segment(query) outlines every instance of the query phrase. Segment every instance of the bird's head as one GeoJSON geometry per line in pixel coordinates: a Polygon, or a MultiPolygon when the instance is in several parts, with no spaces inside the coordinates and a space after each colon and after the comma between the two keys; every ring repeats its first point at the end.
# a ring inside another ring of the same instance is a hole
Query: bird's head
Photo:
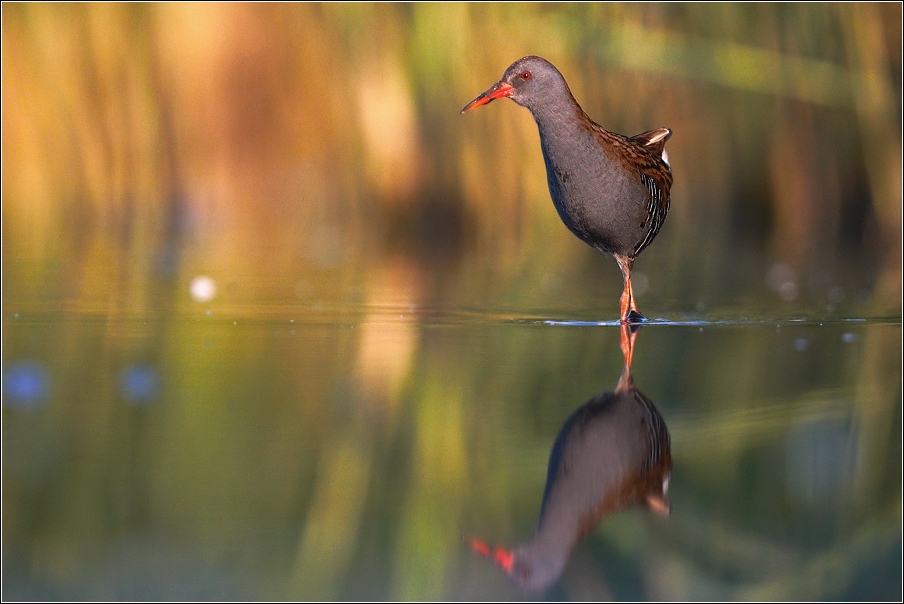
{"type": "Polygon", "coordinates": [[[552,99],[571,97],[571,93],[561,73],[547,60],[537,56],[527,56],[510,65],[500,80],[469,103],[460,112],[464,113],[500,98],[510,98],[517,103],[530,109],[552,99]],[[567,95],[562,94],[567,91],[567,95]]]}
{"type": "Polygon", "coordinates": [[[476,539],[471,539],[470,543],[473,550],[479,554],[492,560],[516,584],[525,591],[536,591],[543,590],[551,586],[559,577],[564,569],[567,556],[557,555],[551,552],[546,553],[530,544],[526,544],[513,550],[490,546],[484,542],[476,539]]]}

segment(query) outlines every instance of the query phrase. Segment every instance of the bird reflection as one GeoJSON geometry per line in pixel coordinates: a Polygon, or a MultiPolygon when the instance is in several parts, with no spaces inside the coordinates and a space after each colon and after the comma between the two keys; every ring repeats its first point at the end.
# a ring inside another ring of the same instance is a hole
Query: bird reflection
{"type": "Polygon", "coordinates": [[[533,537],[513,549],[493,548],[479,540],[471,540],[474,551],[490,558],[525,590],[542,590],[553,584],[561,574],[575,546],[592,527],[606,516],[634,504],[644,506],[657,514],[669,514],[670,506],[666,495],[671,468],[670,439],[665,423],[653,403],[636,388],[631,372],[633,350],[639,327],[621,324],[621,346],[624,356],[624,369],[614,390],[594,397],[574,412],[561,429],[551,451],[546,484],[538,525],[533,537]]]}

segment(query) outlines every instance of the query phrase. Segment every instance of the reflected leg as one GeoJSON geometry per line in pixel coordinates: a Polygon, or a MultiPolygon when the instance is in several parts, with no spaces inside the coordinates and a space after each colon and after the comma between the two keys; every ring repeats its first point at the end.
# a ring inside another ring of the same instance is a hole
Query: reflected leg
{"type": "Polygon", "coordinates": [[[633,378],[631,372],[631,367],[633,359],[633,354],[637,333],[640,329],[639,325],[622,322],[620,326],[620,344],[624,359],[624,367],[618,383],[616,387],[616,391],[620,391],[633,387],[633,378]]]}

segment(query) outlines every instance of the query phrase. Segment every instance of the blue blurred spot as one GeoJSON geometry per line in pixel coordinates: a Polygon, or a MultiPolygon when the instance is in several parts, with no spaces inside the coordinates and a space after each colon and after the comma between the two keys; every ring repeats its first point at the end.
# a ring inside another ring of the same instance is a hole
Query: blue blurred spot
{"type": "Polygon", "coordinates": [[[41,406],[46,402],[46,398],[49,388],[49,376],[46,368],[41,364],[35,361],[20,361],[9,365],[3,369],[2,383],[3,399],[5,405],[14,408],[32,408],[41,406]]]}
{"type": "Polygon", "coordinates": [[[137,363],[124,368],[120,375],[120,392],[130,404],[141,406],[149,404],[156,398],[160,382],[158,369],[150,365],[137,363]]]}

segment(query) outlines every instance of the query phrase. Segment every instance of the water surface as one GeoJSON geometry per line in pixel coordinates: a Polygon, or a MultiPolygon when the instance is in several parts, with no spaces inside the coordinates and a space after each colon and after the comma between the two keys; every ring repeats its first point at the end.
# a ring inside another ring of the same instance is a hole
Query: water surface
{"type": "Polygon", "coordinates": [[[618,326],[548,318],[358,308],[336,314],[304,307],[257,313],[209,312],[199,307],[197,312],[167,317],[120,317],[97,314],[17,312],[4,317],[4,597],[35,599],[406,599],[605,598],[628,599],[888,599],[900,589],[901,320],[651,322],[639,330],[633,360],[635,386],[658,408],[671,435],[670,515],[664,518],[637,507],[606,517],[578,543],[559,581],[540,593],[524,593],[491,563],[473,553],[466,540],[474,535],[504,547],[529,539],[537,522],[550,450],[565,420],[588,399],[615,388],[623,368],[618,326]]]}

